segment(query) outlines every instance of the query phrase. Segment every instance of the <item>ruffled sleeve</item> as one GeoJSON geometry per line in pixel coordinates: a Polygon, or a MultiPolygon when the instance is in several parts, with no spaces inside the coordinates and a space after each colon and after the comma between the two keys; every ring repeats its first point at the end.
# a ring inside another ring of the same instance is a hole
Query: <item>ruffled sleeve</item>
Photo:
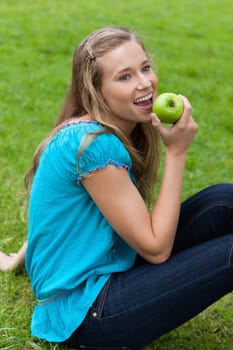
{"type": "MultiPolygon", "coordinates": [[[[109,133],[101,134],[94,137],[92,141],[83,152],[79,160],[78,164],[79,182],[82,178],[82,177],[95,171],[100,170],[104,168],[108,165],[114,165],[119,168],[126,168],[130,174],[132,164],[131,159],[129,154],[127,150],[121,141],[113,134],[109,133]]],[[[85,140],[82,141],[85,143],[85,140]]]]}

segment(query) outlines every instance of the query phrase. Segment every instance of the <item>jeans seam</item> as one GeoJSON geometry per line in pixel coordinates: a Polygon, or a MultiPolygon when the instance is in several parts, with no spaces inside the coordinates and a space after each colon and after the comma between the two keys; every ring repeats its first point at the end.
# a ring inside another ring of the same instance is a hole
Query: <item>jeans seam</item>
{"type": "Polygon", "coordinates": [[[111,282],[111,276],[108,281],[106,283],[96,300],[96,303],[93,304],[91,312],[91,318],[100,319],[102,314],[106,299],[109,289],[111,282]],[[98,302],[99,299],[99,304],[98,302]]]}
{"type": "Polygon", "coordinates": [[[233,209],[233,205],[231,203],[224,201],[217,201],[207,206],[201,210],[197,214],[190,222],[186,225],[180,233],[181,235],[184,230],[185,230],[187,226],[189,226],[202,215],[208,211],[209,210],[218,207],[225,207],[233,209]]]}

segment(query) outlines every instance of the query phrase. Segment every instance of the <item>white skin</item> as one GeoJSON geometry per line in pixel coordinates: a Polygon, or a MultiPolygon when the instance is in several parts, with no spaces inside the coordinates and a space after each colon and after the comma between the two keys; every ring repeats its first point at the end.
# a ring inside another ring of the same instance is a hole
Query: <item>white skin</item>
{"type": "MultiPolygon", "coordinates": [[[[137,123],[150,122],[159,133],[165,146],[165,162],[163,175],[159,193],[152,212],[149,212],[139,192],[129,178],[127,170],[123,168],[117,168],[111,165],[98,172],[93,172],[92,176],[84,177],[82,183],[94,201],[115,231],[144,258],[151,263],[156,264],[166,261],[170,256],[174,241],[179,217],[183,179],[187,151],[198,131],[198,127],[191,115],[192,108],[187,98],[183,96],[184,109],[181,119],[171,127],[165,127],[152,111],[152,105],[156,95],[158,82],[156,76],[151,68],[148,58],[141,46],[132,40],[125,43],[99,58],[101,64],[103,68],[102,93],[105,100],[113,114],[113,123],[123,131],[129,135],[137,123]],[[145,98],[144,103],[137,103],[139,98],[145,98]]],[[[11,267],[10,256],[0,253],[0,270],[7,270],[7,265],[11,267]]],[[[24,262],[26,247],[26,243],[16,255],[20,254],[20,262],[24,262]]],[[[90,117],[85,115],[82,119],[87,119],[90,117]]]]}
{"type": "Polygon", "coordinates": [[[152,103],[155,97],[158,83],[156,76],[151,68],[149,60],[146,54],[138,44],[134,41],[128,41],[119,47],[101,57],[99,60],[103,67],[102,94],[106,102],[110,108],[114,116],[113,119],[113,123],[126,133],[130,134],[133,129],[138,122],[151,122],[152,103]],[[143,97],[148,99],[141,105],[135,105],[135,101],[143,97]]]}
{"type": "Polygon", "coordinates": [[[0,252],[0,271],[6,272],[15,270],[19,267],[23,265],[25,261],[25,256],[26,252],[27,242],[25,242],[18,252],[19,253],[11,253],[8,255],[2,252],[0,252]]]}

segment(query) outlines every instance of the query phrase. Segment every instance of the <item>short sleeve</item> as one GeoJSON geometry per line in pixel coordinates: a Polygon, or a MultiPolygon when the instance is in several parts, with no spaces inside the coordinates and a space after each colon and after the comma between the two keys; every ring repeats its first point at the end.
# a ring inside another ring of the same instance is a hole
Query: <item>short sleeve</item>
{"type": "Polygon", "coordinates": [[[90,145],[88,145],[81,155],[78,166],[79,180],[84,176],[92,172],[103,169],[108,165],[114,165],[119,168],[126,168],[130,172],[132,165],[131,159],[129,154],[123,143],[113,134],[109,133],[104,133],[102,134],[96,135],[90,145]]]}

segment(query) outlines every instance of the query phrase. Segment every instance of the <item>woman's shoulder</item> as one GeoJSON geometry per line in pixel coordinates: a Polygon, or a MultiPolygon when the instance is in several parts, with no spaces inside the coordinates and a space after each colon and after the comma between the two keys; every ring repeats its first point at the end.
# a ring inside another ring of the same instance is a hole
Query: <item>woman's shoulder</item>
{"type": "Polygon", "coordinates": [[[97,125],[89,125],[89,132],[83,134],[80,144],[78,155],[79,167],[83,173],[89,173],[95,170],[103,168],[110,164],[115,165],[118,167],[124,167],[131,170],[132,164],[130,155],[127,149],[124,144],[118,136],[114,132],[105,129],[102,125],[97,123],[97,125]]]}
{"type": "Polygon", "coordinates": [[[102,132],[104,129],[102,125],[95,121],[89,120],[84,120],[71,120],[64,123],[58,126],[58,131],[51,140],[50,145],[55,146],[60,148],[58,149],[65,148],[74,148],[74,150],[80,147],[83,139],[89,135],[102,132]]]}
{"type": "Polygon", "coordinates": [[[127,158],[130,163],[130,157],[127,149],[122,141],[114,132],[107,128],[97,121],[95,120],[79,118],[74,118],[61,124],[57,133],[51,140],[48,146],[47,151],[51,152],[52,151],[58,152],[60,156],[62,155],[69,158],[78,155],[78,159],[81,156],[87,159],[100,158],[127,158]]]}
{"type": "Polygon", "coordinates": [[[69,132],[73,133],[74,132],[82,134],[83,133],[93,132],[98,131],[96,132],[103,130],[104,128],[101,124],[94,120],[89,120],[81,119],[79,120],[71,120],[65,123],[61,124],[60,129],[60,133],[69,132]]]}
{"type": "Polygon", "coordinates": [[[114,132],[107,128],[97,121],[86,118],[75,118],[64,123],[60,126],[60,130],[58,134],[58,138],[65,139],[70,145],[74,140],[75,144],[77,142],[82,149],[88,148],[89,152],[100,148],[107,151],[114,150],[117,152],[122,151],[126,151],[125,147],[123,143],[117,136],[114,132]]]}
{"type": "Polygon", "coordinates": [[[129,154],[124,144],[120,138],[112,131],[104,128],[102,125],[97,123],[96,125],[89,125],[84,132],[82,137],[80,147],[81,145],[81,150],[85,150],[85,152],[90,154],[97,153],[105,153],[108,157],[113,156],[117,157],[121,154],[129,154]],[[89,132],[86,130],[89,129],[89,132]]]}

